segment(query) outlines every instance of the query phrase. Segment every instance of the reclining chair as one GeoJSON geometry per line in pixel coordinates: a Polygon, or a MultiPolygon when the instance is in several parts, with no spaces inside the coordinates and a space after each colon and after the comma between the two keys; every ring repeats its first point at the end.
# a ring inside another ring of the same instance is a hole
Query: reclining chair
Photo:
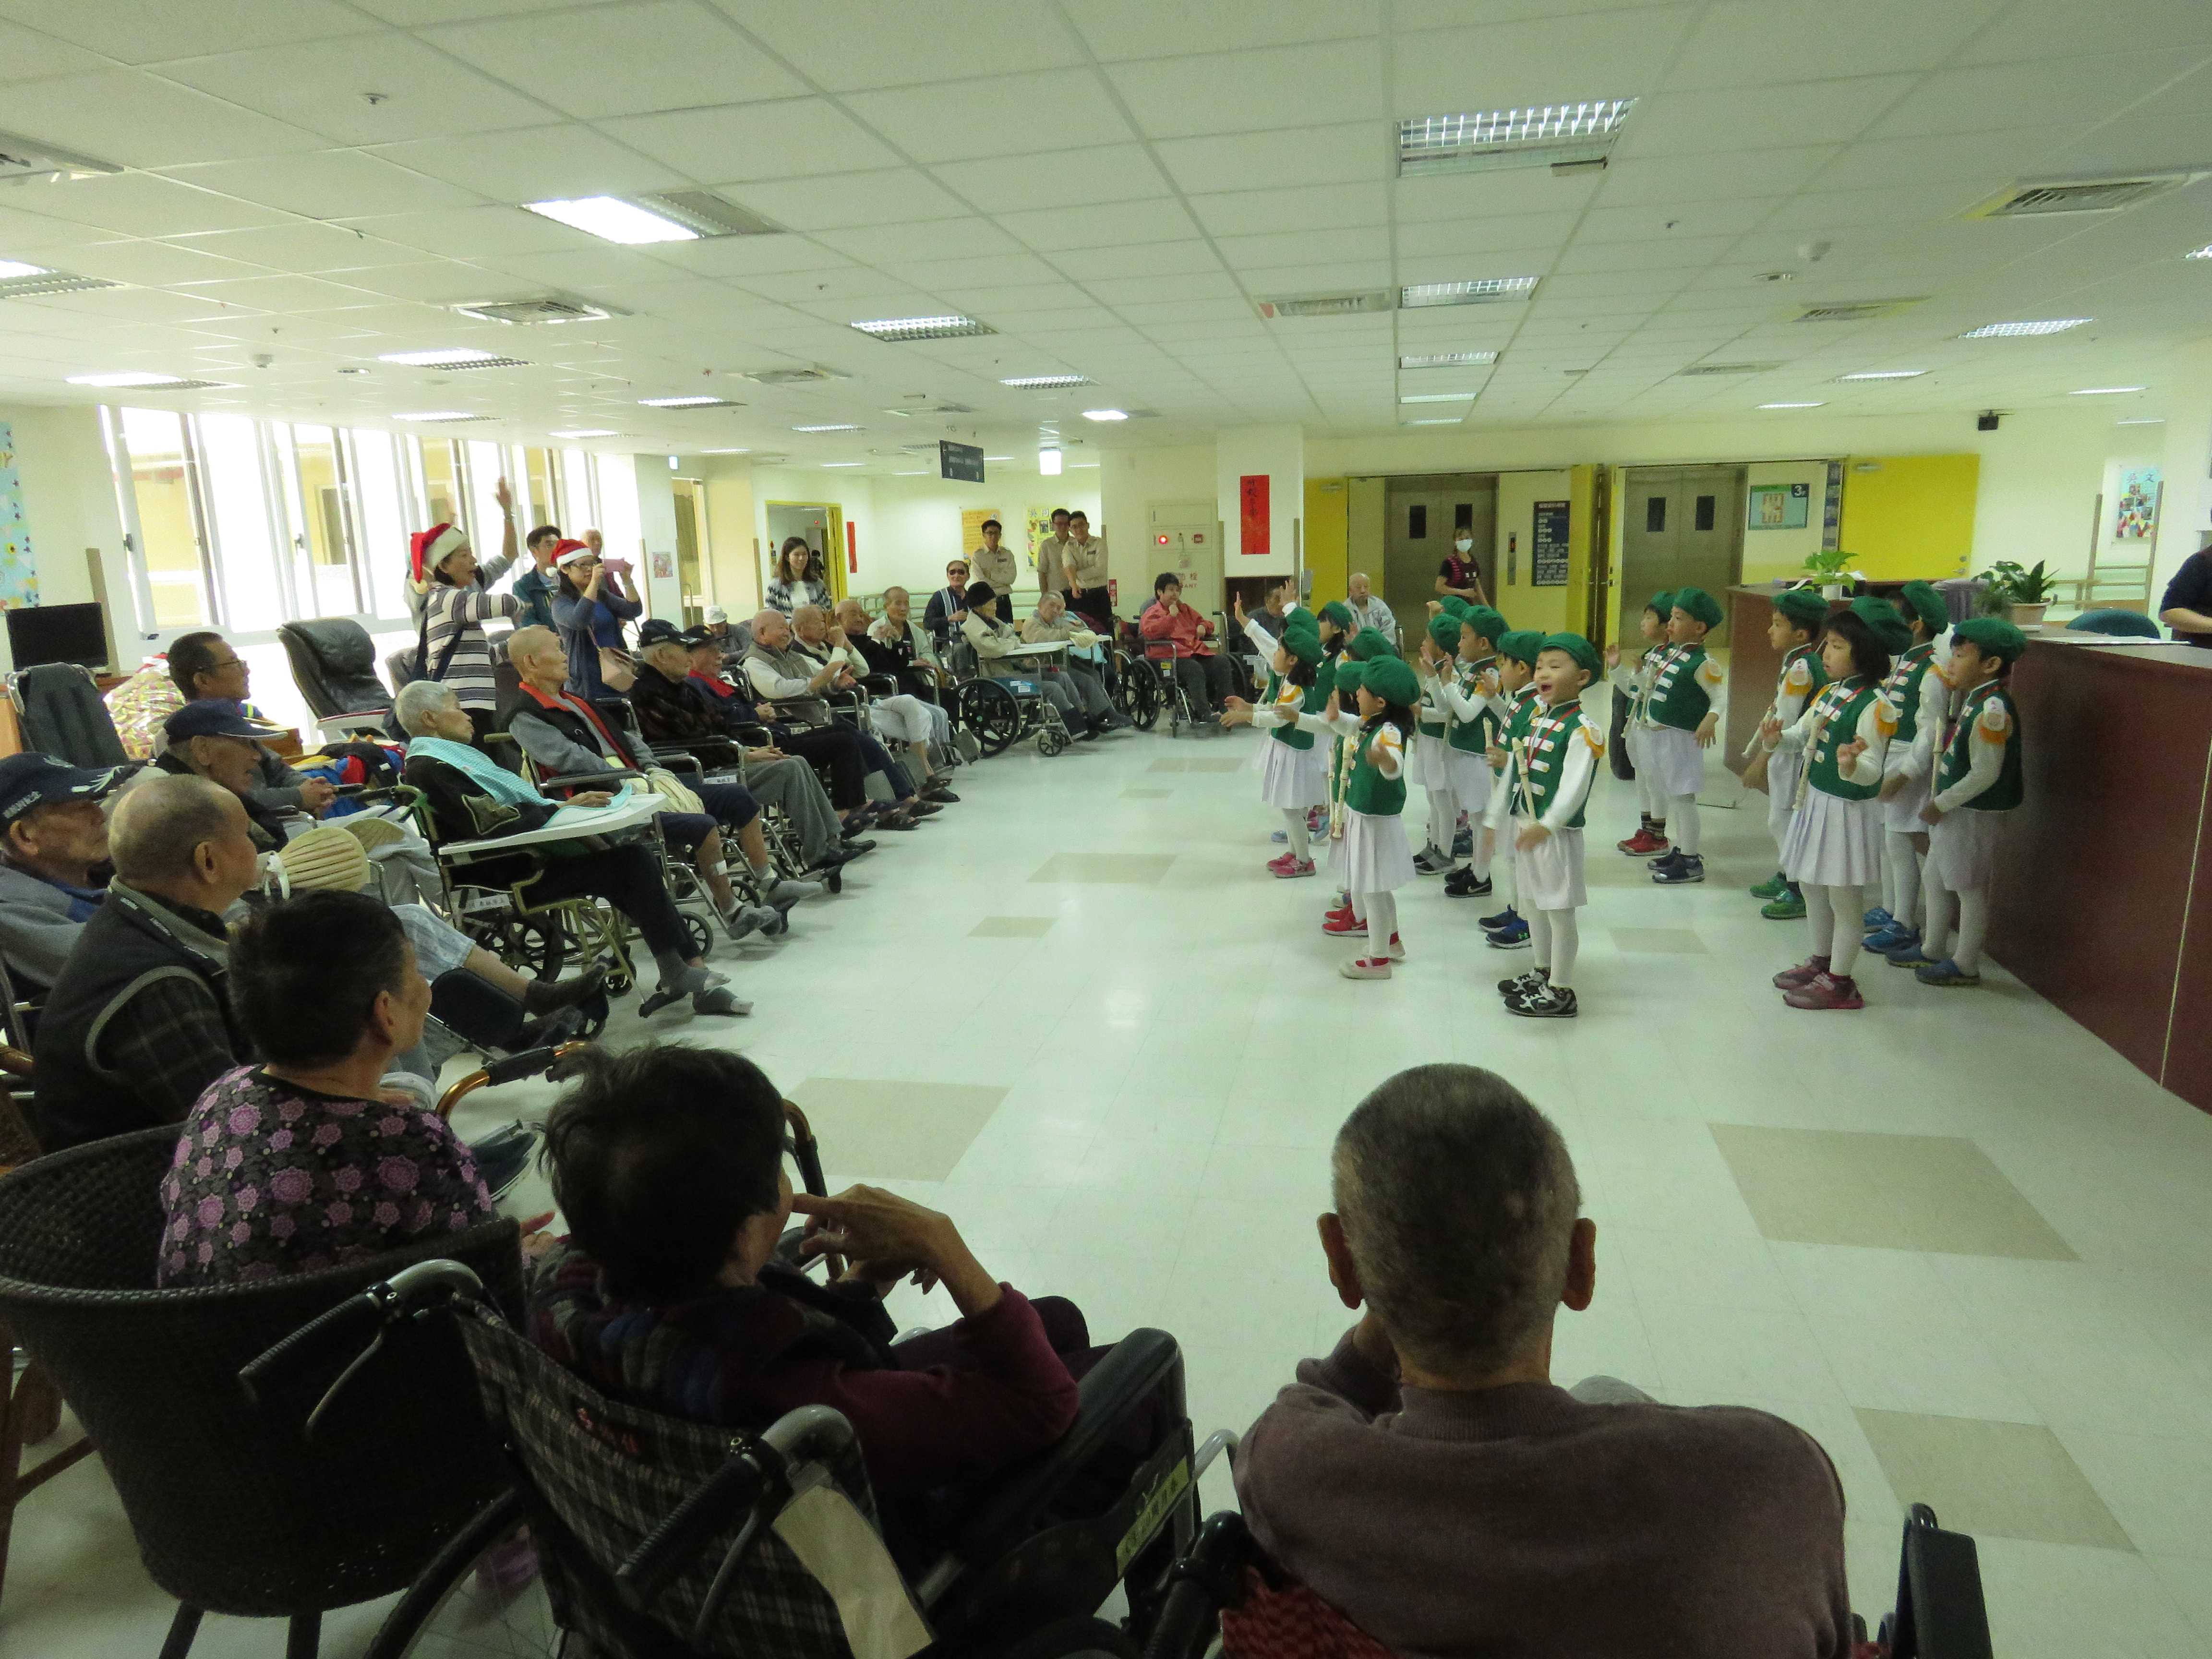
{"type": "Polygon", "coordinates": [[[350,617],[326,617],[283,623],[276,629],[295,683],[325,738],[336,742],[361,732],[404,741],[392,718],[392,695],[376,674],[374,644],[366,630],[350,617]]]}
{"type": "Polygon", "coordinates": [[[131,763],[90,672],[76,664],[55,663],[32,666],[9,677],[7,690],[17,714],[25,750],[56,756],[79,768],[101,768],[125,765],[131,763]]]}

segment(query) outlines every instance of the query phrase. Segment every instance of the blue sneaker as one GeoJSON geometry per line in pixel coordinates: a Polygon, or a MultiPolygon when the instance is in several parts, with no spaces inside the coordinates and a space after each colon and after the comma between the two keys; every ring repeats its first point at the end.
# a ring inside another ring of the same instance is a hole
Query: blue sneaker
{"type": "Polygon", "coordinates": [[[1270,836],[1270,842],[1276,843],[1287,843],[1287,831],[1280,830],[1273,832],[1270,836]]]}
{"type": "Polygon", "coordinates": [[[1917,932],[1893,921],[1887,925],[1866,934],[1862,945],[1868,951],[1886,956],[1891,951],[1918,942],[1919,937],[1917,932]]]}
{"type": "Polygon", "coordinates": [[[1924,954],[1918,940],[1881,953],[1893,967],[1918,969],[1923,967],[1934,965],[1934,960],[1924,954]]]}
{"type": "Polygon", "coordinates": [[[1877,906],[1866,910],[1863,918],[1863,926],[1870,931],[1887,928],[1894,925],[1896,919],[1887,908],[1877,906]]]}
{"type": "Polygon", "coordinates": [[[1471,858],[1474,851],[1474,835],[1471,829],[1462,827],[1455,836],[1451,850],[1455,858],[1471,858]]]}
{"type": "Polygon", "coordinates": [[[1488,916],[1479,918],[1479,926],[1487,932],[1494,932],[1521,921],[1522,918],[1512,906],[1509,905],[1504,910],[1488,916]]]}
{"type": "Polygon", "coordinates": [[[1983,977],[1978,974],[1970,974],[1947,956],[1942,961],[1929,963],[1925,968],[1915,968],[1911,975],[1923,985],[1980,985],[1983,977]]]}
{"type": "Polygon", "coordinates": [[[1487,941],[1491,947],[1504,950],[1531,948],[1529,928],[1525,920],[1517,917],[1510,925],[1488,933],[1487,941]]]}

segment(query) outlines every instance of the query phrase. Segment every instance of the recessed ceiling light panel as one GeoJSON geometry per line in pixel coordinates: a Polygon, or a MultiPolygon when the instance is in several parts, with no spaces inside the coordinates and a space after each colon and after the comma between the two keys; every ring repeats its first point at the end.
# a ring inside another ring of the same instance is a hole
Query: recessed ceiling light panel
{"type": "Polygon", "coordinates": [[[2184,255],[2185,258],[2191,260],[2212,260],[2212,243],[2189,252],[2184,255]]]}
{"type": "Polygon", "coordinates": [[[1824,403],[1817,401],[1787,401],[1765,403],[1757,406],[1760,410],[1776,410],[1817,408],[1825,406],[1824,403]]]}
{"type": "Polygon", "coordinates": [[[1895,380],[1921,377],[1929,371],[1918,370],[1881,370],[1853,372],[1838,377],[1839,380],[1848,382],[1863,382],[1895,380]]]}
{"type": "Polygon", "coordinates": [[[852,321],[851,327],[874,338],[892,343],[994,334],[998,331],[977,320],[963,315],[951,314],[936,316],[852,321]]]}
{"type": "Polygon", "coordinates": [[[448,348],[380,354],[378,361],[404,366],[459,369],[515,366],[526,366],[521,361],[502,356],[495,353],[475,348],[448,348]]]}
{"type": "Polygon", "coordinates": [[[617,197],[602,195],[575,198],[557,198],[521,204],[526,210],[620,246],[635,246],[701,239],[702,232],[666,215],[617,197]]]}
{"type": "Polygon", "coordinates": [[[1490,365],[1497,362],[1499,354],[1495,351],[1461,351],[1399,356],[1398,366],[1401,370],[1414,370],[1437,368],[1490,365]]]}
{"type": "Polygon", "coordinates": [[[641,405],[653,408],[684,410],[714,407],[731,408],[744,406],[732,401],[710,395],[693,395],[639,399],[641,405]]]}
{"type": "Polygon", "coordinates": [[[551,431],[549,435],[558,440],[573,441],[610,437],[619,435],[615,429],[603,428],[574,428],[551,431]]]}
{"type": "Polygon", "coordinates": [[[1400,292],[1400,306],[1408,308],[1527,301],[1537,288],[1540,278],[1531,276],[1476,279],[1468,281],[1421,283],[1404,286],[1400,292]]]}
{"type": "Polygon", "coordinates": [[[396,421],[414,423],[444,423],[486,421],[491,417],[486,415],[455,410],[434,410],[397,413],[391,417],[396,421]]]}
{"type": "Polygon", "coordinates": [[[1073,374],[1002,378],[1000,382],[1002,386],[1019,389],[1053,389],[1074,387],[1095,384],[1089,377],[1073,374]]]}
{"type": "Polygon", "coordinates": [[[2144,385],[2110,386],[2076,389],[2068,395],[2081,396],[2096,396],[2118,395],[2141,392],[2148,389],[2144,385]]]}
{"type": "Polygon", "coordinates": [[[108,279],[79,276],[15,261],[0,261],[0,300],[32,297],[60,293],[96,290],[122,286],[108,279]]]}
{"type": "Polygon", "coordinates": [[[1957,336],[1961,339],[2032,337],[2051,335],[2065,331],[2093,321],[2090,318],[1998,322],[1982,325],[1957,336]]]}
{"type": "Polygon", "coordinates": [[[1474,390],[1401,395],[1398,401],[1402,404],[1437,404],[1471,401],[1478,395],[1474,390]]]}
{"type": "Polygon", "coordinates": [[[1398,138],[1399,171],[1405,177],[1442,172],[1522,166],[1574,164],[1601,161],[1607,155],[1636,101],[1635,98],[1598,100],[1480,112],[1425,116],[1400,120],[1398,138]]]}
{"type": "Polygon", "coordinates": [[[1118,409],[1107,408],[1081,411],[1085,419],[1097,422],[1113,422],[1124,421],[1129,418],[1127,412],[1118,409]]]}
{"type": "Polygon", "coordinates": [[[846,423],[824,423],[795,426],[790,429],[803,434],[817,434],[856,432],[863,430],[859,425],[846,423]]]}

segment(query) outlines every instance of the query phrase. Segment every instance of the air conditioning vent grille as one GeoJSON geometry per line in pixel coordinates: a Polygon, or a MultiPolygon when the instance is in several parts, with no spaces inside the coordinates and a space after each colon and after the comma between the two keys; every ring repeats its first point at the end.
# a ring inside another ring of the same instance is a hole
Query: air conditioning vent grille
{"type": "Polygon", "coordinates": [[[1298,295],[1257,301],[1258,314],[1264,319],[1322,318],[1387,311],[1392,308],[1393,296],[1386,290],[1343,294],[1298,295]]]}
{"type": "Polygon", "coordinates": [[[478,319],[512,325],[547,325],[604,319],[625,313],[590,301],[550,297],[531,299],[461,303],[450,307],[459,313],[478,319]]]}
{"type": "Polygon", "coordinates": [[[842,372],[817,366],[772,368],[739,372],[739,377],[763,386],[781,386],[813,384],[850,378],[842,372]]]}
{"type": "Polygon", "coordinates": [[[2176,172],[2115,178],[2066,180],[2052,179],[2021,182],[1967,210],[1965,218],[1986,218],[2116,212],[2185,185],[2205,175],[2194,172],[2176,172]]]}
{"type": "Polygon", "coordinates": [[[1770,372],[1783,367],[1778,362],[1699,364],[1677,371],[1677,378],[1693,377],[1742,376],[1770,372]]]}
{"type": "Polygon", "coordinates": [[[495,356],[442,364],[435,366],[440,372],[465,371],[528,366],[526,361],[501,356],[495,356]]]}
{"type": "Polygon", "coordinates": [[[35,275],[0,281],[0,300],[15,299],[117,288],[123,285],[112,280],[74,275],[58,271],[46,271],[35,275]]]}
{"type": "Polygon", "coordinates": [[[1838,302],[1804,307],[1791,320],[1806,323],[1858,322],[1893,315],[1924,301],[1921,297],[1856,302],[1838,302]]]}

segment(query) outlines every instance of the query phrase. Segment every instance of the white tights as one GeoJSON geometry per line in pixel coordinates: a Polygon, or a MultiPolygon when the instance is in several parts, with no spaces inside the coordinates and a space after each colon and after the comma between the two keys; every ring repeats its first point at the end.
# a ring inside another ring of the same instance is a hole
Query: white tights
{"type": "Polygon", "coordinates": [[[1554,910],[1534,910],[1528,915],[1534,968],[1548,969],[1550,983],[1556,988],[1571,988],[1578,951],[1578,923],[1574,908],[1554,910]]]}
{"type": "Polygon", "coordinates": [[[1287,841],[1291,854],[1299,862],[1310,861],[1310,842],[1305,809],[1282,809],[1286,829],[1287,841]]]}
{"type": "Polygon", "coordinates": [[[1355,919],[1368,924],[1369,947],[1365,954],[1371,957],[1389,957],[1390,940],[1399,931],[1394,892],[1356,893],[1347,895],[1355,919]]]}
{"type": "Polygon", "coordinates": [[[1911,832],[1885,829],[1883,846],[1883,884],[1884,906],[1901,927],[1911,927],[1921,904],[1922,884],[1919,852],[1911,832]]]}
{"type": "Polygon", "coordinates": [[[1946,888],[1932,863],[1925,872],[1927,920],[1921,951],[1932,961],[1953,960],[1963,973],[1977,974],[1985,941],[1989,913],[1989,895],[1987,887],[1957,890],[1959,916],[1955,941],[1951,935],[1951,890],[1946,888]]]}
{"type": "Polygon", "coordinates": [[[1450,789],[1431,787],[1426,790],[1429,809],[1427,838],[1430,848],[1448,854],[1455,840],[1458,811],[1455,796],[1450,789]]]}
{"type": "Polygon", "coordinates": [[[1669,834],[1675,849],[1686,857],[1699,855],[1701,827],[1696,795],[1692,794],[1671,797],[1665,804],[1668,809],[1662,816],[1669,826],[1669,834]]]}
{"type": "Polygon", "coordinates": [[[1863,885],[1825,885],[1801,883],[1810,926],[1812,956],[1828,958],[1832,976],[1850,977],[1861,950],[1864,930],[1862,922],[1864,906],[1863,885]]]}

